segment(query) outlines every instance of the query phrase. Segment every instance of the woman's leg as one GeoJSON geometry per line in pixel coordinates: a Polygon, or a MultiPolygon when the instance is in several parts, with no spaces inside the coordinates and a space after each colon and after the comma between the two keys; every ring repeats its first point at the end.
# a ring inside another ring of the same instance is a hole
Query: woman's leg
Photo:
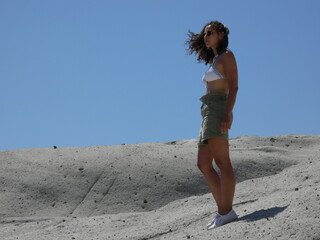
{"type": "Polygon", "coordinates": [[[220,190],[218,209],[219,214],[224,215],[228,213],[232,210],[233,200],[234,197],[236,180],[229,155],[229,144],[227,140],[220,138],[212,138],[208,140],[208,144],[211,155],[214,158],[215,162],[220,170],[221,174],[220,175],[220,187],[216,188],[220,190]]]}
{"type": "Polygon", "coordinates": [[[198,167],[203,174],[205,178],[209,188],[217,204],[218,208],[222,205],[221,200],[221,193],[220,180],[219,176],[212,166],[213,156],[212,152],[210,150],[208,145],[200,145],[198,149],[198,161],[197,163],[198,167]]]}

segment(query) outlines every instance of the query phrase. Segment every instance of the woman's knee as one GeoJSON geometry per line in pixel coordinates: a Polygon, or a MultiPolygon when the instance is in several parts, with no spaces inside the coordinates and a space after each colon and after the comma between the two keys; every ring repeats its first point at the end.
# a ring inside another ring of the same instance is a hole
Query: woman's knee
{"type": "Polygon", "coordinates": [[[208,146],[201,146],[200,148],[199,146],[198,157],[197,165],[199,169],[202,173],[207,173],[205,172],[211,171],[212,167],[212,159],[213,161],[212,155],[209,150],[208,146]]]}
{"type": "Polygon", "coordinates": [[[198,159],[197,165],[200,171],[205,174],[206,173],[211,171],[212,169],[212,164],[205,163],[200,160],[200,162],[198,159]]]}
{"type": "Polygon", "coordinates": [[[231,162],[229,158],[215,158],[215,162],[218,168],[222,171],[233,171],[233,168],[231,162]]]}

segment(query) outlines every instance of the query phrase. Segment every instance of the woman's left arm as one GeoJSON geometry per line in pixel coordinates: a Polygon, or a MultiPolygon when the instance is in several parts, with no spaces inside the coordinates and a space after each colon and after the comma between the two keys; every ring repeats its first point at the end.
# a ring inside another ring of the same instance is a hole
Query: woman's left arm
{"type": "Polygon", "coordinates": [[[238,76],[237,65],[236,60],[234,55],[231,51],[227,51],[221,60],[223,65],[225,76],[228,82],[229,91],[228,95],[226,111],[225,119],[224,120],[221,124],[221,131],[222,133],[226,133],[231,127],[231,117],[232,111],[236,101],[236,97],[238,89],[238,76]]]}

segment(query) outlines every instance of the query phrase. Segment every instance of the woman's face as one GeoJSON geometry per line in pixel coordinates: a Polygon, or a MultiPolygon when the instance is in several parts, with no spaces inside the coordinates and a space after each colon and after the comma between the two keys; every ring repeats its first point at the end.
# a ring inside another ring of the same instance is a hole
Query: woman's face
{"type": "Polygon", "coordinates": [[[214,30],[211,26],[212,25],[209,25],[205,27],[204,33],[205,33],[204,37],[204,41],[207,48],[212,48],[216,49],[221,38],[222,38],[221,34],[220,34],[214,30]]]}

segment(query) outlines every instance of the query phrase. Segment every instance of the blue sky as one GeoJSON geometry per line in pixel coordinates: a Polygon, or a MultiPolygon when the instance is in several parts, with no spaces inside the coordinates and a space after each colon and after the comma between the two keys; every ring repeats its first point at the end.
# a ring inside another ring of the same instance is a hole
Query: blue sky
{"type": "Polygon", "coordinates": [[[320,134],[319,92],[320,20],[320,1],[314,0],[223,1],[141,0],[134,1],[70,0],[0,0],[0,110],[0,150],[50,147],[112,145],[125,143],[158,142],[197,138],[200,125],[200,99],[205,90],[200,78],[208,67],[196,61],[196,57],[187,55],[185,42],[188,30],[199,32],[206,23],[212,20],[218,20],[230,27],[229,46],[236,56],[239,72],[239,90],[234,112],[234,122],[230,133],[231,137],[246,135],[271,136],[286,134],[320,134]]]}

